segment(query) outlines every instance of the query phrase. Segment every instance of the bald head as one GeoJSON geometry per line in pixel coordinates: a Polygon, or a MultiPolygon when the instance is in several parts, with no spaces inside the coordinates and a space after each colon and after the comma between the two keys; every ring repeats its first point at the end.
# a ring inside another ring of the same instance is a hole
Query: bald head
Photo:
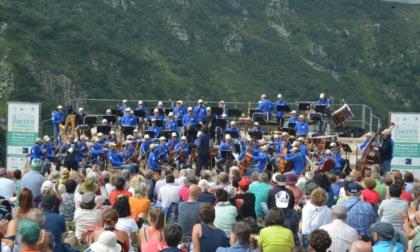
{"type": "Polygon", "coordinates": [[[189,196],[188,200],[191,201],[197,201],[200,193],[200,190],[197,185],[193,184],[189,187],[188,194],[189,196]]]}
{"type": "Polygon", "coordinates": [[[370,244],[363,241],[356,241],[354,242],[353,242],[349,249],[349,252],[371,252],[372,250],[371,246],[370,244]]]}

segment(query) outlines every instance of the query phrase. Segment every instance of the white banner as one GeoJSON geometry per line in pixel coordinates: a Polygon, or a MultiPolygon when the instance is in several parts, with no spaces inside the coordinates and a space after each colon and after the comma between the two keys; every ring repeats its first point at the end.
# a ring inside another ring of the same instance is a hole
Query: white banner
{"type": "Polygon", "coordinates": [[[26,154],[30,154],[30,149],[34,144],[36,138],[39,137],[40,115],[40,103],[35,103],[8,102],[8,122],[7,145],[7,170],[24,169],[26,161],[26,154]]]}

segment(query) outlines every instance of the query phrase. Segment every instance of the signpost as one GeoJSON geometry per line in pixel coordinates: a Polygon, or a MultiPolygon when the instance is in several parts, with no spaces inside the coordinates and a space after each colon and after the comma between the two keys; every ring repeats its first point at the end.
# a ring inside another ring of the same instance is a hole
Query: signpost
{"type": "Polygon", "coordinates": [[[30,154],[30,150],[34,143],[36,138],[39,137],[40,117],[40,104],[38,103],[8,102],[8,119],[7,142],[7,169],[9,170],[24,169],[26,161],[26,154],[30,154]]]}

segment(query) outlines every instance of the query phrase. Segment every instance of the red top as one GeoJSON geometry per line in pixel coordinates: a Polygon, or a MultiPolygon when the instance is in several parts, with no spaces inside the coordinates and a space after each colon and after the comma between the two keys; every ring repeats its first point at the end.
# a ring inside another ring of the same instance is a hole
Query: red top
{"type": "Polygon", "coordinates": [[[133,196],[132,195],[132,193],[128,191],[124,190],[115,190],[110,193],[109,198],[112,206],[113,205],[114,205],[116,197],[119,195],[124,194],[128,196],[129,197],[133,196]]]}
{"type": "Polygon", "coordinates": [[[361,195],[363,196],[364,200],[365,201],[369,203],[378,204],[380,200],[380,196],[379,193],[373,190],[367,188],[361,191],[361,195]]]}

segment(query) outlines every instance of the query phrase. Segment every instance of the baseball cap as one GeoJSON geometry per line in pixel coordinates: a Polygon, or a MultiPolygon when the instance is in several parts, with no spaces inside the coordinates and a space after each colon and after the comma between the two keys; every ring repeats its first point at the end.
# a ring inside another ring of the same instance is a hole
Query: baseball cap
{"type": "Polygon", "coordinates": [[[386,239],[387,240],[391,240],[394,236],[395,231],[393,227],[390,223],[384,222],[376,222],[378,223],[374,223],[372,226],[374,230],[378,235],[379,236],[386,239]]]}
{"type": "Polygon", "coordinates": [[[250,182],[248,179],[242,178],[244,179],[241,179],[238,183],[239,186],[247,190],[249,188],[250,182]]]}
{"type": "Polygon", "coordinates": [[[362,187],[357,183],[350,183],[348,186],[347,191],[351,193],[357,193],[361,191],[362,189],[362,187]]]}
{"type": "Polygon", "coordinates": [[[42,167],[42,163],[40,159],[36,158],[32,160],[31,166],[32,170],[40,170],[42,167]]]}
{"type": "Polygon", "coordinates": [[[33,222],[26,220],[21,220],[18,225],[18,229],[24,241],[29,242],[34,241],[39,239],[41,230],[39,226],[34,222],[33,222]]]}
{"type": "Polygon", "coordinates": [[[290,197],[290,195],[285,191],[279,191],[275,196],[276,206],[279,208],[287,208],[289,203],[290,197]]]}
{"type": "Polygon", "coordinates": [[[278,184],[278,185],[282,186],[286,186],[286,178],[283,174],[279,173],[275,173],[272,178],[272,180],[278,184]]]}

